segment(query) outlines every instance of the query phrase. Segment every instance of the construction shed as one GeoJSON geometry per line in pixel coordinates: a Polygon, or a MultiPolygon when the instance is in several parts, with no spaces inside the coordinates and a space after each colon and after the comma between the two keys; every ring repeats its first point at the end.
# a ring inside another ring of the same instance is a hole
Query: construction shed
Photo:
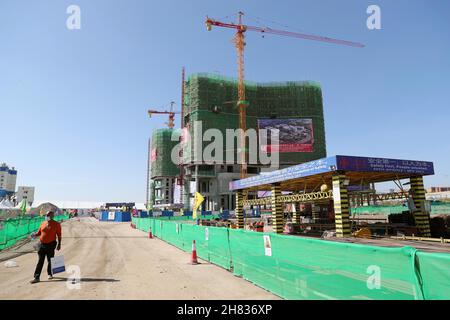
{"type": "MultiPolygon", "coordinates": [[[[425,202],[425,191],[423,181],[423,176],[434,174],[433,162],[422,161],[348,156],[338,155],[321,159],[231,182],[229,188],[236,193],[236,213],[238,228],[244,228],[244,215],[243,211],[245,207],[262,206],[271,208],[274,233],[283,233],[285,225],[284,214],[286,205],[312,205],[313,224],[318,222],[322,213],[326,211],[327,220],[333,224],[337,237],[351,237],[352,230],[349,212],[351,206],[359,206],[372,203],[377,200],[398,199],[404,199],[410,202],[410,210],[419,234],[423,237],[430,237],[430,214],[425,202]],[[382,194],[376,194],[374,188],[366,187],[372,184],[386,181],[395,181],[401,191],[382,194]],[[404,190],[400,179],[409,179],[409,190],[404,190]],[[264,197],[258,197],[258,191],[270,191],[270,196],[264,197]]],[[[295,223],[300,224],[301,209],[294,211],[292,219],[295,223]]]]}

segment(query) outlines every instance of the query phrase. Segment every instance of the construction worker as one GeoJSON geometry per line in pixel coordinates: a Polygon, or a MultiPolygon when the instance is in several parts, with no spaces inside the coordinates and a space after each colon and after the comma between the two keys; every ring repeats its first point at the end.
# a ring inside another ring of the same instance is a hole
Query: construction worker
{"type": "Polygon", "coordinates": [[[46,215],[46,221],[42,222],[37,232],[32,234],[32,237],[40,236],[40,243],[39,247],[38,252],[39,259],[34,273],[34,279],[29,282],[33,284],[40,282],[40,276],[44,263],[46,257],[47,259],[47,271],[49,280],[53,279],[51,264],[51,258],[53,258],[55,253],[55,249],[59,251],[61,248],[62,233],[61,232],[61,226],[59,222],[53,220],[54,218],[54,211],[49,210],[46,215]]]}

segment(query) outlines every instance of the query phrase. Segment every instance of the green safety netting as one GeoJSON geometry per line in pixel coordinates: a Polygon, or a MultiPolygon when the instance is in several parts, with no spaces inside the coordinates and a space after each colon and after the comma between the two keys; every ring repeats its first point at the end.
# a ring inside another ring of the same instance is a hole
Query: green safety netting
{"type": "Polygon", "coordinates": [[[413,247],[391,248],[344,243],[272,234],[268,234],[234,229],[202,226],[175,221],[147,218],[133,218],[133,222],[138,229],[148,232],[150,227],[155,236],[189,253],[194,239],[196,241],[197,255],[201,258],[224,268],[286,299],[373,299],[384,300],[399,299],[403,300],[424,299],[449,299],[450,255],[442,253],[428,253],[420,252],[413,247]],[[264,235],[270,239],[271,252],[266,252],[264,235]]]}
{"type": "MultiPolygon", "coordinates": [[[[33,232],[37,231],[40,225],[46,218],[38,215],[37,217],[23,217],[8,219],[0,222],[0,250],[10,247],[20,240],[26,238],[33,232]]],[[[59,215],[54,218],[57,221],[65,220],[69,219],[69,215],[59,215]]]]}
{"type": "MultiPolygon", "coordinates": [[[[259,83],[246,81],[246,100],[250,103],[246,109],[247,128],[258,129],[258,119],[275,118],[279,119],[302,118],[311,119],[313,124],[314,147],[312,152],[286,152],[280,153],[280,164],[296,164],[326,157],[325,133],[321,85],[312,81],[294,81],[259,83]]],[[[191,75],[186,83],[184,115],[185,126],[189,128],[190,135],[194,138],[194,121],[201,121],[203,126],[203,133],[208,129],[219,129],[224,135],[227,129],[236,129],[238,125],[238,111],[237,107],[238,93],[238,80],[212,74],[201,73],[191,75]]],[[[183,150],[183,163],[189,163],[196,160],[193,143],[188,140],[183,150]]],[[[201,139],[203,143],[203,149],[210,143],[201,139]]]]}
{"type": "Polygon", "coordinates": [[[172,136],[174,133],[174,129],[158,129],[153,132],[151,143],[151,153],[150,157],[151,163],[151,177],[164,177],[162,176],[174,177],[179,175],[180,170],[176,163],[173,162],[171,158],[172,150],[179,142],[178,140],[172,140],[172,136]]]}

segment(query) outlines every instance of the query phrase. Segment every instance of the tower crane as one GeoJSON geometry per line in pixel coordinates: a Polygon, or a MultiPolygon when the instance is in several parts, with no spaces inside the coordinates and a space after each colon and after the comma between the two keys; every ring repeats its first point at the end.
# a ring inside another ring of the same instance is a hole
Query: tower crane
{"type": "Polygon", "coordinates": [[[175,113],[176,114],[181,114],[181,112],[173,111],[173,105],[176,103],[172,101],[170,104],[170,111],[164,111],[152,110],[148,110],[149,117],[152,117],[153,114],[168,114],[169,116],[169,121],[165,124],[169,125],[167,126],[172,129],[174,126],[175,113]]]}
{"type": "Polygon", "coordinates": [[[240,160],[241,164],[240,169],[240,175],[241,179],[247,177],[247,153],[245,137],[246,125],[246,107],[250,104],[246,100],[244,78],[244,62],[245,32],[250,31],[259,32],[265,34],[272,34],[297,38],[301,39],[318,41],[361,48],[365,46],[363,44],[349,41],[314,35],[300,33],[273,29],[272,28],[251,26],[242,24],[242,20],[243,12],[238,12],[238,23],[225,23],[206,17],[206,27],[209,32],[213,26],[235,29],[236,32],[234,40],[235,48],[237,49],[238,65],[238,99],[237,104],[239,112],[239,128],[241,129],[240,138],[240,160]]]}

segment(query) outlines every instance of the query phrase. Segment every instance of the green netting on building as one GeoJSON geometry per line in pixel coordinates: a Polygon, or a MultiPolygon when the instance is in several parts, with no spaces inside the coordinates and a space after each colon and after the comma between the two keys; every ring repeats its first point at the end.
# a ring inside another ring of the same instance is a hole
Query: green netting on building
{"type": "Polygon", "coordinates": [[[151,147],[151,177],[174,177],[179,175],[179,167],[172,161],[171,157],[171,153],[173,149],[180,141],[172,141],[173,129],[158,129],[153,132],[152,136],[151,147]]]}
{"type": "MultiPolygon", "coordinates": [[[[317,82],[303,81],[301,82],[276,82],[264,83],[246,82],[246,99],[249,103],[247,109],[247,128],[257,129],[257,120],[271,118],[282,119],[301,118],[312,119],[314,139],[313,152],[292,152],[280,153],[280,164],[296,164],[326,157],[325,133],[321,87],[317,82]]],[[[203,132],[211,128],[219,129],[224,135],[226,129],[234,129],[239,128],[237,103],[238,97],[237,80],[210,74],[194,74],[187,80],[184,114],[185,125],[189,127],[189,134],[193,135],[194,121],[202,121],[203,132]]],[[[192,144],[186,144],[183,153],[183,163],[189,163],[195,160],[192,144]]],[[[203,142],[203,148],[210,143],[203,142]]]]}
{"type": "MultiPolygon", "coordinates": [[[[10,247],[20,240],[21,240],[29,236],[33,232],[37,231],[40,225],[45,219],[45,217],[38,216],[40,217],[23,217],[11,219],[8,219],[4,221],[0,221],[0,250],[10,247]]],[[[70,219],[68,215],[59,215],[54,218],[57,221],[66,220],[70,219]]]]}
{"type": "Polygon", "coordinates": [[[407,300],[420,299],[449,299],[450,255],[437,253],[423,253],[411,247],[391,248],[343,243],[312,239],[223,228],[201,226],[175,221],[147,218],[133,218],[133,223],[141,230],[148,232],[151,226],[155,236],[187,252],[191,251],[192,241],[196,240],[197,254],[200,258],[220,266],[286,299],[356,299],[360,300],[371,299],[385,300],[398,299],[407,300]],[[264,235],[270,237],[271,253],[266,252],[264,235]]]}

